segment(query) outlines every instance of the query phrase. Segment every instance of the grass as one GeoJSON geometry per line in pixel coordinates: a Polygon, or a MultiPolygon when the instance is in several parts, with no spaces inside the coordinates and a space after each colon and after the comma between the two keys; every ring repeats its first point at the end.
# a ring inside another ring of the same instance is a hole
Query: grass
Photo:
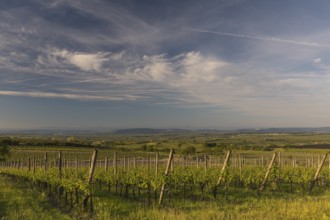
{"type": "Polygon", "coordinates": [[[251,219],[255,220],[262,219],[330,219],[330,192],[316,195],[286,194],[274,195],[269,192],[259,196],[255,194],[239,195],[227,198],[223,197],[213,201],[187,201],[175,199],[170,205],[165,208],[153,207],[147,207],[141,204],[135,204],[124,199],[119,198],[103,199],[99,199],[95,198],[95,206],[99,208],[96,209],[95,219],[147,219],[185,220],[192,219],[198,220],[213,219],[251,219]]]}
{"type": "MultiPolygon", "coordinates": [[[[120,219],[137,220],[141,219],[150,220],[166,219],[173,220],[183,220],[194,219],[198,220],[217,219],[251,219],[255,220],[262,219],[330,219],[330,189],[325,189],[315,188],[312,194],[296,190],[295,193],[290,193],[268,189],[259,195],[255,190],[239,189],[230,189],[226,194],[224,190],[220,191],[216,199],[208,195],[204,200],[197,197],[190,199],[183,199],[172,194],[170,201],[167,194],[164,199],[164,206],[153,205],[149,206],[146,200],[139,199],[135,200],[131,197],[127,198],[105,193],[101,194],[95,193],[93,199],[95,212],[92,219],[120,219]]],[[[50,204],[48,199],[44,193],[37,192],[26,188],[24,184],[12,180],[0,175],[0,219],[71,219],[70,216],[63,214],[56,208],[50,204]]],[[[90,215],[80,216],[78,212],[75,216],[76,219],[91,219],[90,215]]]]}
{"type": "Polygon", "coordinates": [[[13,181],[7,177],[0,175],[0,219],[9,220],[21,219],[28,220],[43,219],[41,220],[62,219],[64,220],[73,218],[63,213],[58,209],[52,206],[49,202],[47,197],[43,193],[39,193],[31,189],[27,188],[21,183],[17,183],[13,181]]]}
{"type": "MultiPolygon", "coordinates": [[[[95,212],[92,219],[149,219],[184,220],[193,219],[197,220],[212,219],[251,219],[255,220],[262,219],[330,219],[330,189],[312,195],[300,193],[290,193],[266,191],[259,195],[255,192],[236,191],[230,193],[226,196],[220,195],[215,199],[198,200],[177,198],[172,198],[170,203],[166,197],[162,208],[155,205],[148,206],[147,203],[112,195],[95,195],[93,199],[95,212]]],[[[268,134],[215,134],[201,135],[189,134],[185,136],[174,136],[130,137],[129,141],[122,137],[124,142],[108,149],[100,149],[99,156],[102,160],[106,157],[112,158],[114,150],[118,151],[118,157],[125,155],[129,157],[142,155],[149,152],[141,151],[141,145],[153,146],[154,150],[159,150],[166,160],[168,153],[161,150],[174,147],[179,154],[185,146],[194,146],[200,155],[205,152],[213,156],[226,153],[226,146],[237,146],[233,158],[237,158],[237,155],[246,156],[246,162],[251,157],[253,162],[262,155],[270,157],[273,152],[262,150],[264,146],[298,146],[302,144],[315,144],[330,143],[330,134],[278,134],[274,135],[268,134]],[[219,147],[206,148],[202,145],[206,142],[218,143],[219,147]],[[254,150],[244,151],[245,147],[255,147],[254,150]]],[[[31,189],[26,189],[22,184],[11,181],[0,175],[0,219],[72,219],[67,215],[63,214],[60,210],[50,204],[45,194],[36,192],[31,189]]],[[[93,148],[47,147],[24,147],[12,147],[12,160],[24,158],[26,162],[28,157],[35,153],[40,162],[44,157],[44,152],[48,151],[49,162],[58,157],[58,150],[63,150],[66,157],[75,159],[75,153],[79,152],[79,159],[90,158],[93,148]]],[[[286,160],[290,165],[293,157],[297,157],[297,161],[303,165],[306,161],[306,157],[313,157],[314,164],[317,164],[317,154],[323,154],[327,149],[290,149],[282,148],[275,151],[281,151],[282,163],[286,160]]],[[[89,217],[82,217],[77,213],[75,218],[84,219],[89,219],[89,217]]]]}

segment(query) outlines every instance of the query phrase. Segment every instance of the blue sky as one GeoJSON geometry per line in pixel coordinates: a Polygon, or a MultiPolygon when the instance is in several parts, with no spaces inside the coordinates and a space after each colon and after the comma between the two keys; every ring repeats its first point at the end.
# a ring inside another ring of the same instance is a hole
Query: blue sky
{"type": "Polygon", "coordinates": [[[330,126],[330,26],[330,1],[289,0],[285,1],[245,0],[218,1],[212,0],[184,0],[180,1],[150,0],[139,1],[127,0],[114,1],[98,0],[1,0],[0,5],[0,129],[31,128],[116,128],[139,127],[170,128],[219,128],[223,129],[265,127],[301,127],[330,126]]]}

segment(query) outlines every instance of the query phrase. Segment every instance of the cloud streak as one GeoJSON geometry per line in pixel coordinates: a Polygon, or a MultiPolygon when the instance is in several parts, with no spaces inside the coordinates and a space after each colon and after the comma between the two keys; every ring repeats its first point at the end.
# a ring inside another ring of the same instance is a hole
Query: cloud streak
{"type": "Polygon", "coordinates": [[[314,93],[305,94],[306,90],[312,91],[316,88],[327,91],[325,84],[329,78],[311,74],[307,79],[304,74],[292,74],[278,75],[276,71],[268,70],[260,67],[247,70],[245,63],[232,63],[212,55],[207,55],[198,51],[192,51],[171,56],[165,54],[151,55],[141,55],[123,51],[115,52],[100,52],[90,53],[91,57],[98,54],[101,64],[97,69],[88,64],[90,68],[86,69],[85,66],[74,65],[70,61],[71,57],[82,54],[82,52],[56,48],[50,48],[37,57],[38,66],[41,76],[46,71],[48,78],[33,78],[38,80],[16,80],[14,85],[3,87],[0,95],[15,96],[23,96],[41,98],[57,98],[87,101],[124,101],[147,102],[153,104],[194,105],[220,105],[253,112],[257,110],[245,108],[250,104],[245,103],[246,100],[257,100],[261,104],[271,100],[284,103],[291,99],[307,96],[303,99],[314,97],[314,93]],[[51,65],[55,69],[49,68],[51,65]],[[36,87],[40,91],[35,91],[36,87]]]}
{"type": "Polygon", "coordinates": [[[285,39],[274,37],[269,37],[259,36],[249,35],[239,34],[224,32],[215,31],[207,30],[192,28],[186,28],[184,29],[188,30],[201,33],[207,33],[219,35],[223,36],[227,36],[231,37],[248,39],[253,40],[269,41],[281,43],[296,45],[312,47],[321,48],[330,48],[330,45],[313,42],[300,41],[285,39]]]}
{"type": "Polygon", "coordinates": [[[119,96],[114,96],[112,97],[108,95],[107,96],[87,95],[70,94],[56,93],[45,92],[37,91],[27,91],[23,92],[17,91],[0,91],[0,95],[11,96],[22,96],[26,97],[43,98],[58,98],[75,100],[88,101],[116,101],[131,100],[135,100],[138,98],[136,97],[127,95],[119,96]]]}

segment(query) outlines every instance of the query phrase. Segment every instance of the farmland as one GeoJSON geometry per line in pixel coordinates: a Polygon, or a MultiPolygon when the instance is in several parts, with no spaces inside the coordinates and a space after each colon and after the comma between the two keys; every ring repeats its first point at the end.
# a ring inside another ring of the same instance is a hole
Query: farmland
{"type": "MultiPolygon", "coordinates": [[[[20,136],[2,137],[3,143],[7,143],[11,154],[1,164],[1,172],[2,182],[13,187],[24,185],[34,192],[40,194],[68,218],[124,219],[234,219],[243,218],[248,219],[307,218],[312,215],[316,218],[326,218],[330,216],[328,204],[330,199],[330,162],[326,147],[330,142],[330,135],[317,133],[281,134],[255,134],[207,132],[203,133],[184,133],[136,135],[102,135],[66,137],[62,136],[20,136]]],[[[1,216],[8,216],[9,211],[2,211],[1,216]]]]}

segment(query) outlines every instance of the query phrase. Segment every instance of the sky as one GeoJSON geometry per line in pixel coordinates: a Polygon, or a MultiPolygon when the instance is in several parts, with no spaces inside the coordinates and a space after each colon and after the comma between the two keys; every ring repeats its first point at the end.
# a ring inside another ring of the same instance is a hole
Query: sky
{"type": "Polygon", "coordinates": [[[105,128],[109,129],[147,127],[155,128],[222,129],[280,127],[317,127],[330,126],[330,1],[289,0],[285,1],[267,0],[138,0],[0,0],[0,129],[72,128],[77,129],[105,128]]]}

